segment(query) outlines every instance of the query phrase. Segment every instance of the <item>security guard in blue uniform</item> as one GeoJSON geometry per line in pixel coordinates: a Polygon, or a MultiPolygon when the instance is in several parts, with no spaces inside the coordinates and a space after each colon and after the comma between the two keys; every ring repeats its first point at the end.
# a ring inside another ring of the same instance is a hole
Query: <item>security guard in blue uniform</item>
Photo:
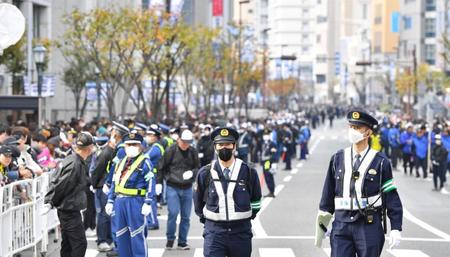
{"type": "Polygon", "coordinates": [[[250,135],[247,130],[247,125],[248,124],[244,123],[241,125],[240,132],[239,130],[240,136],[239,141],[237,146],[237,150],[238,158],[245,162],[246,164],[248,161],[248,154],[250,153],[250,149],[252,146],[252,140],[250,135]]]}
{"type": "Polygon", "coordinates": [[[116,227],[115,231],[119,256],[148,257],[146,240],[147,234],[147,222],[146,217],[150,215],[152,210],[151,205],[154,198],[155,190],[155,182],[154,178],[153,167],[148,157],[142,151],[142,147],[143,137],[139,134],[133,132],[124,137],[124,140],[126,156],[116,165],[111,190],[108,197],[108,203],[105,207],[105,211],[110,215],[114,209],[115,213],[116,227]]]}
{"type": "MultiPolygon", "coordinates": [[[[149,158],[152,164],[153,168],[153,172],[156,177],[158,163],[166,151],[160,141],[161,132],[157,124],[151,124],[147,129],[145,139],[146,144],[147,142],[148,149],[146,149],[146,154],[149,158]]],[[[155,198],[152,202],[152,216],[148,218],[148,225],[149,229],[154,230],[159,229],[159,222],[157,216],[157,206],[156,195],[161,195],[162,188],[160,184],[157,184],[155,188],[155,198]]]]}
{"type": "Polygon", "coordinates": [[[240,159],[233,157],[236,150],[236,143],[239,139],[239,135],[237,131],[228,127],[222,127],[216,129],[212,132],[211,136],[218,159],[210,164],[201,168],[197,177],[194,187],[194,201],[196,214],[200,217],[200,221],[205,224],[203,236],[204,238],[204,257],[250,257],[252,249],[252,241],[251,220],[255,217],[261,206],[261,190],[257,172],[240,159]]]}
{"type": "Polygon", "coordinates": [[[398,246],[401,240],[402,220],[403,213],[402,205],[393,180],[391,164],[385,154],[370,148],[368,141],[373,128],[377,124],[377,120],[361,109],[356,109],[349,112],[347,116],[349,124],[349,139],[352,146],[338,152],[332,156],[326,177],[319,208],[316,225],[316,246],[320,247],[330,221],[334,212],[334,220],[330,237],[331,249],[331,257],[348,257],[352,256],[369,257],[380,256],[384,245],[386,228],[386,211],[390,221],[391,229],[389,244],[390,248],[398,246]]]}

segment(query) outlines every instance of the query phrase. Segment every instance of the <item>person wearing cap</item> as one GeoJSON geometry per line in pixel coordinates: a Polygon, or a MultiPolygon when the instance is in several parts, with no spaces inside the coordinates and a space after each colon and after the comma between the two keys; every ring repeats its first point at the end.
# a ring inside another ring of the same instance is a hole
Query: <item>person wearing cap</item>
{"type": "Polygon", "coordinates": [[[94,141],[91,135],[86,132],[80,133],[75,141],[74,152],[61,162],[62,164],[51,181],[49,190],[45,197],[45,204],[42,214],[46,214],[52,208],[57,208],[57,212],[61,227],[61,233],[62,237],[60,255],[62,257],[73,257],[84,256],[87,248],[87,242],[81,215],[80,211],[87,208],[86,188],[90,183],[88,175],[88,166],[85,160],[92,154],[94,141]]]}
{"type": "MultiPolygon", "coordinates": [[[[163,146],[160,142],[161,133],[159,128],[157,124],[153,124],[148,127],[146,132],[145,141],[148,146],[145,153],[149,158],[153,166],[153,173],[157,176],[157,169],[158,163],[164,154],[165,150],[163,146]]],[[[157,184],[155,188],[155,198],[152,202],[152,217],[148,217],[148,228],[151,230],[159,230],[159,222],[157,216],[157,201],[156,196],[162,193],[162,184],[157,184]]]]}
{"type": "Polygon", "coordinates": [[[440,192],[443,194],[449,194],[449,192],[445,189],[444,185],[447,166],[447,159],[448,153],[445,147],[442,142],[442,136],[438,133],[435,137],[435,143],[431,151],[431,158],[432,164],[433,178],[434,186],[433,191],[440,192]],[[439,179],[439,185],[437,184],[439,179]]]}
{"type": "Polygon", "coordinates": [[[238,144],[237,149],[238,158],[245,162],[246,164],[248,161],[248,155],[252,146],[252,141],[251,137],[248,132],[247,127],[248,129],[247,123],[243,123],[240,128],[239,131],[240,136],[238,144]]]}
{"type": "Polygon", "coordinates": [[[114,152],[115,145],[110,141],[108,137],[95,137],[96,150],[92,157],[90,168],[90,175],[92,188],[94,192],[97,223],[96,229],[97,239],[97,249],[101,252],[106,252],[112,249],[111,245],[112,243],[111,220],[110,216],[106,214],[105,208],[107,201],[107,195],[102,191],[108,172],[107,167],[109,162],[112,160],[114,152]]]}
{"type": "Polygon", "coordinates": [[[200,165],[201,167],[206,166],[206,165],[211,163],[211,162],[214,158],[214,146],[212,143],[210,135],[212,130],[212,126],[208,124],[208,125],[204,126],[202,132],[201,136],[197,144],[197,149],[199,153],[200,165]]]}
{"type": "Polygon", "coordinates": [[[409,172],[411,176],[413,175],[414,159],[412,145],[413,147],[413,126],[410,122],[406,127],[407,127],[405,131],[403,131],[400,137],[400,142],[402,153],[403,158],[403,162],[404,174],[407,175],[407,170],[409,165],[409,172]]]}
{"type": "Polygon", "coordinates": [[[218,159],[210,164],[201,168],[197,177],[194,189],[194,197],[195,211],[204,225],[204,230],[203,234],[204,240],[203,253],[205,257],[250,257],[252,250],[252,231],[251,219],[255,218],[261,206],[261,191],[260,184],[257,172],[246,163],[240,159],[235,157],[236,145],[239,139],[239,133],[231,127],[219,127],[212,132],[211,136],[218,159]]]}
{"type": "Polygon", "coordinates": [[[151,205],[154,197],[155,189],[155,183],[153,169],[152,165],[147,155],[143,153],[142,143],[144,138],[133,130],[132,132],[125,136],[124,140],[126,156],[115,167],[113,182],[108,197],[108,202],[105,207],[106,213],[110,215],[114,212],[115,216],[116,227],[114,231],[117,245],[117,251],[119,256],[141,257],[147,257],[147,244],[146,240],[147,234],[147,217],[151,212],[151,205]]]}
{"type": "Polygon", "coordinates": [[[424,180],[428,179],[428,138],[425,124],[418,129],[416,133],[413,137],[414,152],[414,156],[416,172],[416,179],[420,179],[419,167],[420,168],[422,168],[423,176],[424,180]]]}
{"type": "Polygon", "coordinates": [[[270,130],[266,129],[263,134],[263,142],[261,156],[261,164],[263,168],[263,173],[267,187],[268,187],[269,193],[263,197],[275,197],[275,184],[274,175],[276,172],[277,168],[276,151],[277,153],[276,145],[271,139],[271,134],[270,130]]]}
{"type": "Polygon", "coordinates": [[[26,179],[32,178],[32,174],[29,170],[25,169],[17,168],[12,167],[13,153],[13,147],[9,145],[0,145],[0,173],[2,178],[0,182],[2,182],[2,184],[7,184],[15,181],[21,179],[21,178],[26,179]]]}
{"type": "Polygon", "coordinates": [[[173,249],[175,239],[176,223],[179,213],[181,217],[179,226],[178,249],[183,250],[189,250],[190,246],[186,243],[190,225],[190,218],[192,207],[192,194],[193,196],[192,186],[199,168],[198,151],[190,145],[193,143],[193,133],[189,130],[184,130],[176,144],[168,148],[158,165],[158,187],[161,187],[164,179],[166,182],[166,194],[168,211],[168,215],[166,236],[167,238],[166,249],[173,249]]]}
{"type": "Polygon", "coordinates": [[[353,109],[347,115],[349,126],[348,135],[351,146],[339,151],[332,156],[326,176],[319,207],[316,224],[315,246],[321,247],[322,241],[327,231],[327,227],[334,213],[334,220],[330,236],[331,252],[331,257],[348,257],[358,255],[369,257],[380,256],[382,251],[385,240],[384,234],[386,230],[386,211],[390,221],[390,227],[389,248],[397,247],[400,243],[401,237],[403,210],[401,202],[393,178],[390,161],[385,154],[370,148],[369,137],[373,132],[373,127],[378,124],[377,120],[363,109],[353,109]]]}

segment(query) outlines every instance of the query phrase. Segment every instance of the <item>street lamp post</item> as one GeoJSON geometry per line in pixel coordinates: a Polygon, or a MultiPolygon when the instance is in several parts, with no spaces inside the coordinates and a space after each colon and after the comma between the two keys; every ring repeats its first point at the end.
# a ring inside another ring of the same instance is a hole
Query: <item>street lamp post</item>
{"type": "Polygon", "coordinates": [[[36,66],[38,77],[37,87],[38,91],[38,99],[39,97],[38,104],[38,121],[41,126],[42,122],[42,108],[43,106],[41,102],[42,102],[42,87],[43,79],[42,74],[44,69],[45,61],[45,55],[47,50],[44,46],[40,45],[37,45],[33,50],[33,56],[36,66]]]}

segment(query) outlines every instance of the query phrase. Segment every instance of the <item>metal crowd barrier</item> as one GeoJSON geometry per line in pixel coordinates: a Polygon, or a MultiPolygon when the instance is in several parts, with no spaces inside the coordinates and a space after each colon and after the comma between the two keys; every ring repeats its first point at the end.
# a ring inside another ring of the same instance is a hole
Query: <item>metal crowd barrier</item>
{"type": "Polygon", "coordinates": [[[0,188],[0,232],[1,236],[0,245],[0,257],[10,257],[27,249],[32,248],[35,257],[40,253],[41,257],[47,253],[49,230],[55,229],[56,239],[58,239],[58,229],[59,221],[55,210],[53,209],[46,215],[42,215],[42,211],[44,204],[44,199],[45,195],[48,190],[51,174],[45,173],[41,176],[33,179],[17,181],[0,188]],[[38,250],[39,242],[41,248],[38,250]]]}

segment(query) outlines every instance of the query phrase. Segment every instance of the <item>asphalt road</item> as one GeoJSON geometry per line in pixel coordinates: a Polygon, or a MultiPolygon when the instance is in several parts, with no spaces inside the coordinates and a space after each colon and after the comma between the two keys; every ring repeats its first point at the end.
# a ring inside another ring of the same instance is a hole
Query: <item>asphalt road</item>
{"type": "MultiPolygon", "coordinates": [[[[279,171],[276,176],[276,198],[263,199],[262,209],[257,218],[253,221],[254,235],[252,257],[329,256],[329,240],[325,240],[323,249],[314,247],[314,225],[323,183],[330,157],[337,150],[348,146],[346,125],[345,120],[336,121],[334,129],[324,126],[313,131],[313,137],[310,143],[310,155],[308,160],[303,162],[294,161],[292,171],[283,171],[284,164],[279,164],[279,171]]],[[[402,171],[395,171],[394,176],[405,211],[402,236],[403,240],[399,248],[392,250],[385,249],[382,256],[413,257],[438,257],[450,256],[448,252],[450,248],[450,196],[432,192],[432,181],[417,180],[413,177],[403,175],[402,171]]],[[[149,252],[150,257],[163,257],[176,256],[197,257],[202,256],[202,225],[196,216],[192,213],[191,226],[188,243],[192,246],[192,250],[184,251],[173,250],[169,251],[163,250],[166,242],[165,235],[166,212],[164,208],[160,217],[161,227],[159,231],[151,231],[148,238],[149,252]]],[[[105,256],[105,254],[97,252],[95,238],[88,238],[88,250],[86,257],[105,256]]],[[[48,256],[59,256],[59,242],[49,246],[48,256]]],[[[263,194],[268,192],[263,180],[263,194]]],[[[27,251],[21,256],[31,256],[31,252],[27,251]]]]}

